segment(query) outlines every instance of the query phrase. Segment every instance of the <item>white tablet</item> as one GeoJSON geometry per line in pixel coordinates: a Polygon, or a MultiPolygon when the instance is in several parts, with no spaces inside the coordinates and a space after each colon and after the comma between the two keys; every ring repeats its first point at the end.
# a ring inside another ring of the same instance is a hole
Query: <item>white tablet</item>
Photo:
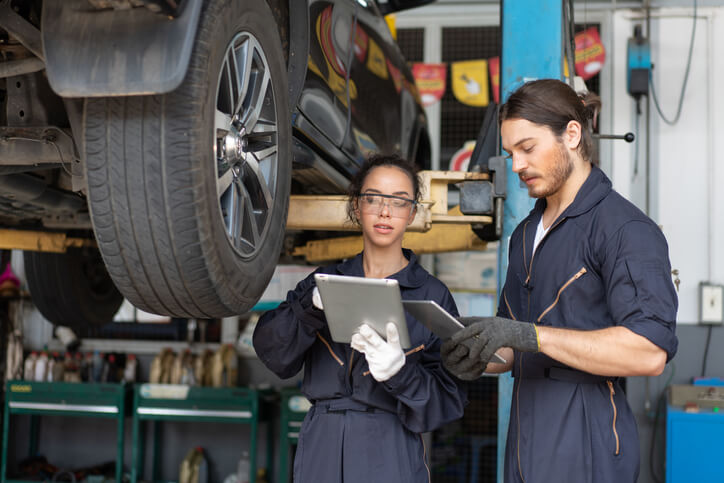
{"type": "Polygon", "coordinates": [[[390,279],[380,279],[324,274],[315,274],[314,278],[320,293],[325,314],[332,339],[336,342],[349,343],[353,334],[357,332],[361,324],[367,324],[386,340],[386,323],[393,322],[398,330],[401,346],[408,349],[411,345],[405,315],[402,304],[398,281],[390,279]]]}
{"type": "MultiPolygon", "coordinates": [[[[451,337],[458,331],[465,327],[449,313],[434,301],[428,300],[406,300],[402,302],[405,310],[411,314],[416,319],[441,339],[445,340],[451,337]]],[[[491,362],[505,364],[505,359],[494,353],[491,362]]]]}

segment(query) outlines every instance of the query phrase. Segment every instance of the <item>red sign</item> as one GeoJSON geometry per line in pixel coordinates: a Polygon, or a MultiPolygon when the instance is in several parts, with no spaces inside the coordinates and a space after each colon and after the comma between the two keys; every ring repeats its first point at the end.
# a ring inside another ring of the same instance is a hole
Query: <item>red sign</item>
{"type": "Polygon", "coordinates": [[[471,156],[475,146],[475,141],[466,141],[461,149],[455,152],[451,158],[449,166],[449,170],[454,171],[467,171],[471,156]]]}
{"type": "Polygon", "coordinates": [[[575,68],[576,74],[585,80],[589,79],[599,73],[603,66],[605,59],[605,51],[596,27],[592,27],[575,35],[575,68]]]}
{"type": "Polygon", "coordinates": [[[493,100],[496,105],[500,103],[500,57],[494,57],[489,59],[488,58],[489,74],[492,88],[493,100]]]}
{"type": "Polygon", "coordinates": [[[413,66],[413,74],[415,78],[416,85],[420,95],[422,102],[425,107],[431,106],[440,100],[445,92],[447,68],[446,64],[435,64],[415,63],[413,66]]]}

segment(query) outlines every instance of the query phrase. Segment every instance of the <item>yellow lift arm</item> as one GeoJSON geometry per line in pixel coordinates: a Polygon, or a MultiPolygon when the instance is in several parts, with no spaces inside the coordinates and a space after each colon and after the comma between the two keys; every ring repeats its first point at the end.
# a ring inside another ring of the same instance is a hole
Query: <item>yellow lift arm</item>
{"type": "MultiPolygon", "coordinates": [[[[448,190],[450,184],[468,181],[490,181],[490,175],[486,173],[479,173],[452,171],[422,171],[420,174],[423,199],[418,207],[416,216],[403,238],[403,246],[413,249],[417,253],[433,253],[466,250],[484,250],[487,244],[478,237],[471,229],[472,224],[493,224],[493,217],[485,215],[463,215],[458,206],[448,211],[448,190]]],[[[359,231],[357,227],[348,221],[346,213],[347,200],[346,196],[323,196],[293,195],[290,200],[287,230],[306,230],[359,231]]],[[[362,239],[360,235],[311,241],[294,249],[292,254],[296,256],[304,256],[308,262],[317,263],[351,257],[362,250],[362,239]]]]}
{"type": "Polygon", "coordinates": [[[68,247],[96,246],[95,240],[91,239],[69,237],[64,233],[60,233],[36,231],[24,230],[0,229],[0,249],[12,249],[47,252],[64,253],[68,247]]]}

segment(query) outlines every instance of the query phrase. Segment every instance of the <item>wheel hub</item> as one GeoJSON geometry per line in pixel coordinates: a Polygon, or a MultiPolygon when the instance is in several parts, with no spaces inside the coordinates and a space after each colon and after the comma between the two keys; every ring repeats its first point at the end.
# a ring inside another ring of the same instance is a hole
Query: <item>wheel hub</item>
{"type": "Polygon", "coordinates": [[[238,128],[233,121],[228,132],[224,138],[224,157],[229,165],[236,165],[240,163],[244,163],[246,159],[246,155],[248,148],[248,141],[246,137],[246,133],[243,127],[238,128]]]}

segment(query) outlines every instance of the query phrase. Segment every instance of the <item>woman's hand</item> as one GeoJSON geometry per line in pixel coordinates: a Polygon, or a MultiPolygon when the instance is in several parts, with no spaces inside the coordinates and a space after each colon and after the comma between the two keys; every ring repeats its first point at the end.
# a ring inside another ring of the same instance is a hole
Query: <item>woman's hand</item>
{"type": "Polygon", "coordinates": [[[376,381],[381,382],[385,381],[397,374],[405,363],[405,355],[400,345],[399,336],[396,326],[392,323],[388,323],[386,327],[387,341],[381,338],[372,328],[365,324],[360,327],[359,332],[353,335],[351,341],[351,346],[356,350],[364,354],[369,366],[370,372],[376,381]]]}

